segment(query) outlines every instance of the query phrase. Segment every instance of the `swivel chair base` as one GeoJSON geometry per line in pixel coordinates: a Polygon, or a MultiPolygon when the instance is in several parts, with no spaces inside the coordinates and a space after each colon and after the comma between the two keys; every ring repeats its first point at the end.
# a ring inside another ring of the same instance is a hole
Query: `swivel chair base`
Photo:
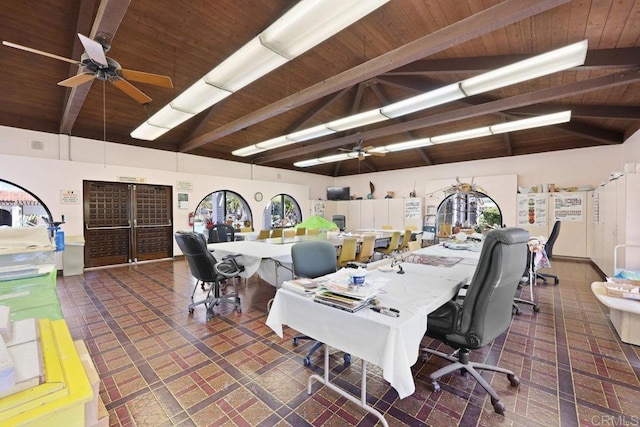
{"type": "Polygon", "coordinates": [[[547,279],[553,279],[554,283],[554,285],[558,285],[559,283],[559,278],[556,276],[551,274],[543,273],[537,273],[537,278],[542,280],[543,284],[547,285],[547,279]]]}
{"type": "Polygon", "coordinates": [[[540,310],[539,306],[535,303],[535,302],[519,298],[514,298],[513,307],[514,312],[516,315],[520,315],[521,311],[518,305],[519,304],[531,305],[534,312],[539,312],[540,310]]]}
{"type": "MultiPolygon", "coordinates": [[[[195,308],[199,305],[204,305],[206,308],[206,321],[210,321],[214,314],[213,310],[215,306],[222,304],[229,304],[233,305],[238,313],[241,313],[241,301],[239,296],[235,293],[225,295],[221,294],[221,290],[220,285],[214,283],[210,287],[204,299],[193,302],[193,294],[191,298],[192,302],[188,307],[189,314],[193,314],[195,308]]],[[[225,286],[225,283],[221,284],[225,286]]]]}
{"type": "MultiPolygon", "coordinates": [[[[322,342],[316,341],[307,354],[304,358],[304,366],[311,366],[311,357],[315,351],[317,351],[323,344],[322,342]]],[[[298,346],[300,339],[313,339],[305,335],[297,335],[293,337],[293,345],[298,346]]],[[[343,359],[343,367],[345,368],[349,366],[351,362],[350,354],[344,352],[343,359]]]]}
{"type": "Polygon", "coordinates": [[[437,381],[441,377],[459,369],[463,375],[468,371],[476,380],[491,396],[491,402],[496,413],[504,416],[505,406],[499,401],[499,397],[489,384],[476,369],[482,369],[489,370],[506,374],[511,386],[519,388],[520,380],[512,371],[497,366],[469,361],[469,355],[470,351],[467,349],[459,349],[450,355],[431,349],[423,348],[422,361],[428,360],[428,354],[432,354],[450,361],[453,363],[438,370],[430,375],[431,385],[434,392],[440,391],[440,387],[437,381]]]}

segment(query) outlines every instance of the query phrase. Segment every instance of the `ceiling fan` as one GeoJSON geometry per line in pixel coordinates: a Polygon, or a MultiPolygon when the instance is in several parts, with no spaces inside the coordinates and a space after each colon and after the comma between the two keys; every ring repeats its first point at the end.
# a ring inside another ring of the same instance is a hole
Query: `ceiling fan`
{"type": "Polygon", "coordinates": [[[377,147],[371,146],[363,147],[363,140],[359,139],[356,146],[351,149],[339,148],[340,152],[341,151],[352,153],[357,153],[357,157],[359,161],[364,160],[367,155],[377,156],[382,157],[386,155],[386,153],[369,151],[377,147]]]}
{"type": "Polygon", "coordinates": [[[96,78],[111,83],[127,95],[143,105],[151,102],[151,98],[127,81],[128,80],[169,88],[173,87],[171,78],[167,76],[126,69],[122,68],[118,62],[104,55],[110,49],[110,45],[104,40],[99,39],[93,40],[79,33],[77,34],[85,50],[79,61],[46,52],[3,40],[3,45],[78,65],[81,69],[80,73],[67,79],[60,81],[58,85],[72,88],[90,81],[96,78]]]}

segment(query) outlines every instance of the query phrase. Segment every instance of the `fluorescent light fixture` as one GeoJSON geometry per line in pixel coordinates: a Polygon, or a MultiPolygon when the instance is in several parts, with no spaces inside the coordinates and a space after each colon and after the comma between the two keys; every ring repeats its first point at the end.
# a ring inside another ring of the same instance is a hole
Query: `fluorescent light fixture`
{"type": "Polygon", "coordinates": [[[584,64],[588,47],[588,41],[584,40],[576,43],[503,67],[482,74],[462,81],[460,85],[465,94],[469,96],[508,86],[570,68],[584,64]]]}
{"type": "Polygon", "coordinates": [[[256,37],[241,48],[204,76],[205,82],[231,92],[235,92],[252,82],[267,74],[287,62],[289,60],[261,44],[260,39],[256,37]]]}
{"type": "Polygon", "coordinates": [[[376,109],[346,117],[327,123],[326,127],[337,132],[359,127],[378,122],[389,119],[387,117],[381,114],[379,109],[376,109]]]}
{"type": "Polygon", "coordinates": [[[305,0],[298,3],[259,36],[264,45],[290,59],[294,58],[327,39],[389,1],[390,0],[305,0]]]}
{"type": "Polygon", "coordinates": [[[335,131],[328,128],[323,124],[309,128],[286,135],[286,138],[290,140],[295,142],[299,142],[323,136],[328,134],[335,133],[335,131]]]}
{"type": "MultiPolygon", "coordinates": [[[[313,47],[360,19],[390,0],[301,0],[273,24],[216,67],[170,103],[172,109],[194,115],[199,113],[313,47]]],[[[165,110],[162,114],[152,116],[150,121],[157,124],[162,123],[163,128],[174,127],[186,120],[184,115],[165,110]]],[[[144,123],[130,134],[135,138],[145,135],[145,139],[154,139],[165,133],[151,132],[144,123]]]]}
{"type": "MultiPolygon", "coordinates": [[[[421,147],[433,145],[430,138],[425,138],[403,142],[388,145],[383,147],[387,152],[393,152],[400,151],[408,149],[420,148],[421,147]]],[[[373,152],[376,150],[368,150],[373,152]]]]}
{"type": "Polygon", "coordinates": [[[275,138],[255,144],[256,147],[263,149],[272,149],[288,145],[294,142],[289,140],[284,136],[280,136],[275,138]]]}
{"type": "Polygon", "coordinates": [[[299,167],[307,167],[314,166],[322,163],[317,159],[309,159],[311,160],[307,160],[296,162],[295,161],[294,166],[299,167]]]}
{"type": "MultiPolygon", "coordinates": [[[[426,138],[397,143],[373,148],[367,151],[374,153],[386,153],[422,147],[439,143],[452,142],[503,133],[534,128],[556,124],[563,123],[570,121],[571,111],[567,110],[562,112],[509,122],[442,135],[430,138],[426,138]]],[[[339,154],[320,158],[300,161],[293,164],[297,167],[306,167],[318,165],[324,163],[346,160],[350,158],[357,157],[357,152],[339,154]]]]}
{"type": "Polygon", "coordinates": [[[177,126],[183,122],[194,116],[194,114],[174,109],[170,104],[164,107],[151,117],[147,122],[152,126],[173,128],[173,127],[177,126]]]}
{"type": "Polygon", "coordinates": [[[434,144],[445,143],[475,138],[487,136],[491,135],[491,131],[489,126],[478,128],[457,132],[438,136],[436,136],[431,138],[431,142],[434,144]]]}
{"type": "Polygon", "coordinates": [[[154,140],[170,130],[170,128],[160,127],[149,124],[148,121],[141,124],[138,128],[131,132],[131,136],[134,138],[144,140],[154,140]]]}
{"type": "Polygon", "coordinates": [[[556,124],[569,122],[571,117],[571,110],[540,116],[515,121],[507,122],[491,126],[490,129],[493,134],[497,134],[521,130],[534,128],[556,124]]]}
{"type": "Polygon", "coordinates": [[[268,150],[263,148],[259,148],[255,145],[251,145],[243,148],[232,151],[232,155],[238,156],[240,157],[244,157],[262,152],[268,150]]]}
{"type": "Polygon", "coordinates": [[[386,106],[380,109],[380,112],[388,118],[394,118],[432,107],[444,104],[453,101],[464,98],[465,94],[460,89],[459,83],[455,83],[425,93],[420,95],[409,98],[386,106]]]}
{"type": "Polygon", "coordinates": [[[233,93],[223,90],[204,81],[204,79],[200,79],[172,101],[169,105],[176,109],[194,114],[194,115],[210,107],[233,93]]]}

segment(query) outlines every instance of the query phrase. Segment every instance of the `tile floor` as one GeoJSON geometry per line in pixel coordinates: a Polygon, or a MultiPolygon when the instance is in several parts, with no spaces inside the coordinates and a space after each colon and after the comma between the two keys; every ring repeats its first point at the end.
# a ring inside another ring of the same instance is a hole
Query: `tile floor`
{"type": "MultiPolygon", "coordinates": [[[[242,313],[217,308],[218,315],[206,323],[204,307],[198,307],[191,317],[186,309],[194,282],[183,259],[88,271],[82,276],[58,277],[58,292],[73,338],[85,340],[101,377],[100,394],[109,412],[111,426],[373,426],[377,419],[330,390],[315,383],[313,396],[306,395],[306,381],[311,371],[321,372],[322,352],[318,352],[310,368],[302,366],[302,358],[311,343],[293,347],[290,339],[296,332],[288,328],[282,341],[265,325],[267,301],[274,295],[274,288],[254,278],[238,286],[242,300],[242,313]]],[[[590,283],[600,278],[590,264],[554,259],[552,271],[560,277],[560,286],[535,286],[535,291],[542,310],[537,314],[524,305],[520,316],[515,316],[509,331],[489,346],[472,354],[472,359],[496,362],[515,371],[522,381],[519,390],[510,387],[504,375],[486,374],[507,408],[504,418],[494,413],[487,394],[469,376],[451,375],[442,379],[440,393],[431,392],[427,375],[445,363],[437,357],[414,365],[416,393],[400,401],[395,391],[382,378],[380,369],[369,366],[367,402],[385,415],[390,426],[627,426],[640,425],[640,348],[620,342],[605,311],[590,292],[590,283]]],[[[350,368],[343,369],[341,353],[331,354],[333,380],[359,396],[360,362],[355,358],[350,368]]],[[[425,337],[424,344],[435,348],[440,344],[425,337]]]]}

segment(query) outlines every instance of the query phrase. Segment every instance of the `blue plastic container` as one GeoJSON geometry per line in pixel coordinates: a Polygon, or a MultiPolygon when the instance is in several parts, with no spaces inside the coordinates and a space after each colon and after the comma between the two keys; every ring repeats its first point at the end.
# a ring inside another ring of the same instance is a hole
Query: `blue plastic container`
{"type": "Polygon", "coordinates": [[[65,240],[64,231],[57,229],[56,232],[55,237],[55,241],[56,251],[63,251],[65,246],[65,240]]]}

